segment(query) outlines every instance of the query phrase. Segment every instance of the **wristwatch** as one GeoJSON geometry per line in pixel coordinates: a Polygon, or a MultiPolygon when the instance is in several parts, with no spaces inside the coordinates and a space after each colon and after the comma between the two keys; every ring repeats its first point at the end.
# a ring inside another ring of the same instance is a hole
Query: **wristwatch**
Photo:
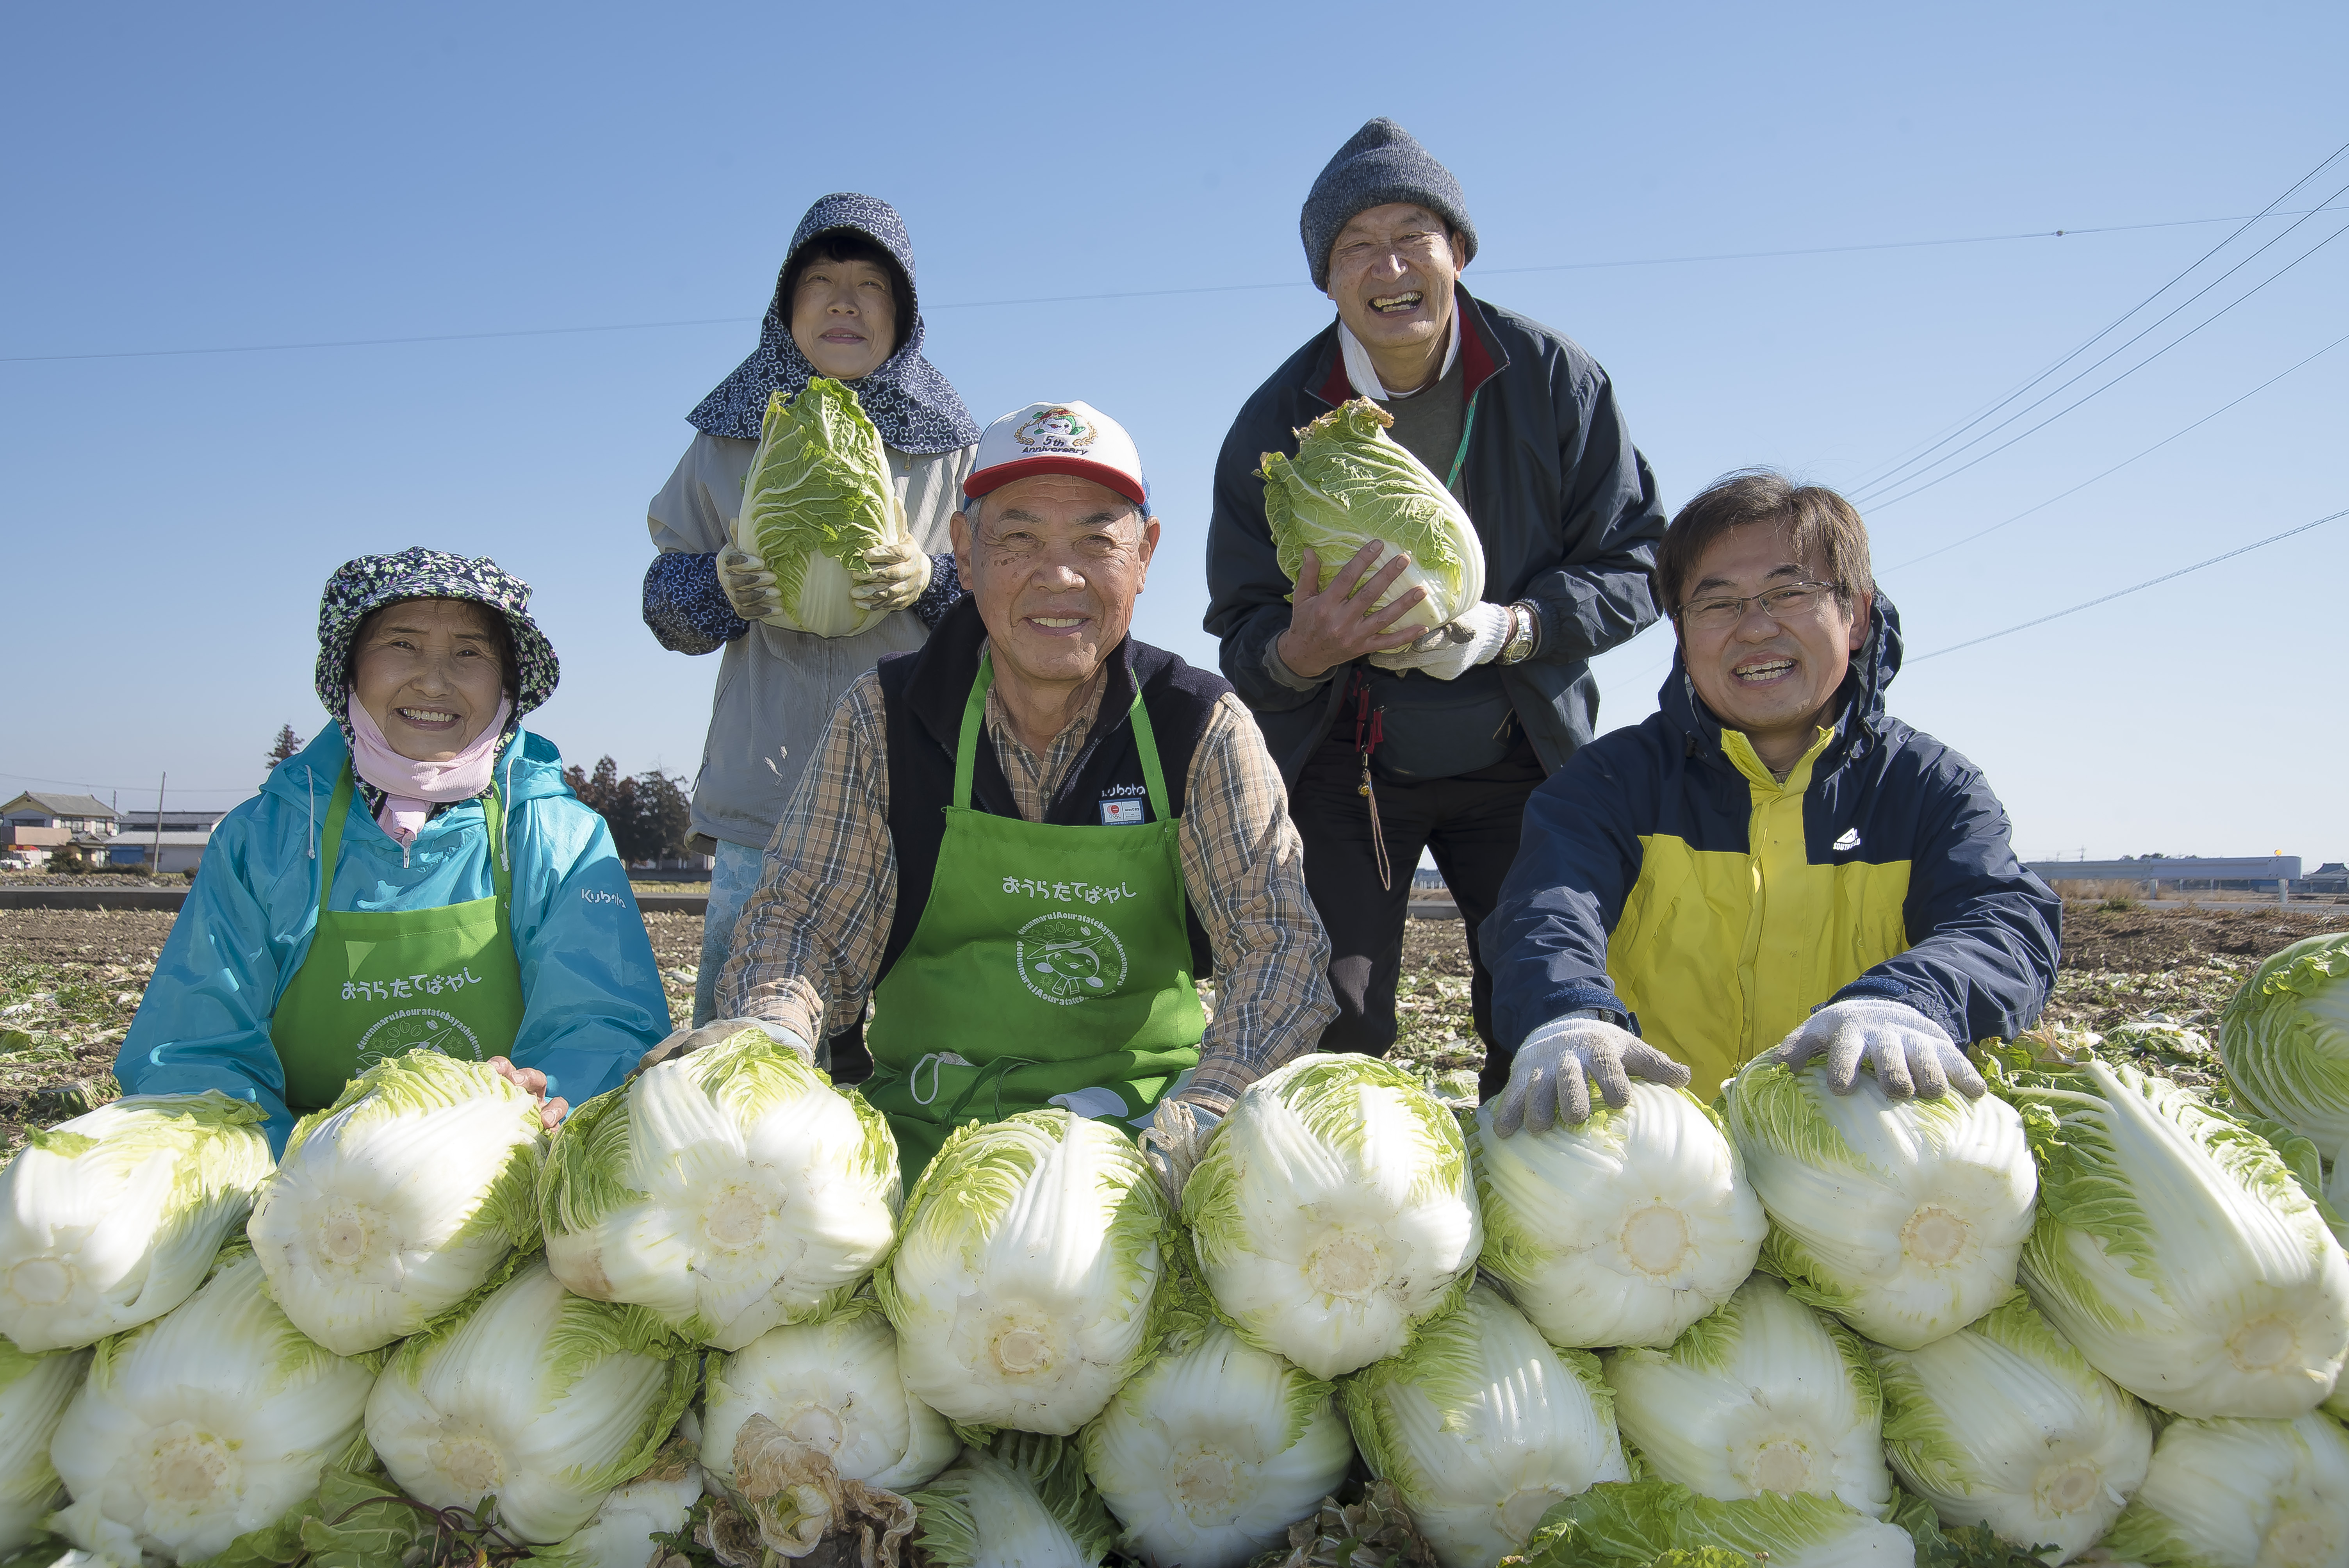
{"type": "Polygon", "coordinates": [[[1503,665],[1514,665],[1530,656],[1536,649],[1539,624],[1537,612],[1530,603],[1520,601],[1507,606],[1510,620],[1508,630],[1496,661],[1503,665]]]}

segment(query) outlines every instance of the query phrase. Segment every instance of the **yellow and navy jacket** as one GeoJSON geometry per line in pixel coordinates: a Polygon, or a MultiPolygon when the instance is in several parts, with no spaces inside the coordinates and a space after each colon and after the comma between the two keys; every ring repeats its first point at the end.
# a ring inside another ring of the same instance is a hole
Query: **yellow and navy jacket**
{"type": "Polygon", "coordinates": [[[1780,784],[1739,732],[1725,730],[1699,700],[1677,655],[1654,717],[1587,744],[1530,797],[1518,856],[1479,938],[1492,969],[1497,1037],[1513,1046],[1543,1024],[1578,1008],[1608,1010],[1694,1071],[1693,1088],[1706,1098],[1744,1061],[1775,1045],[1820,1005],[1854,997],[1892,998],[1916,1008],[1961,1042],[2012,1036],[2033,1023],[2049,997],[2058,960],[2061,901],[2014,858],[2005,810],[1978,769],[1952,749],[1885,714],[1884,693],[1901,659],[1897,612],[1878,596],[1869,637],[1847,676],[1841,716],[1780,784]]]}

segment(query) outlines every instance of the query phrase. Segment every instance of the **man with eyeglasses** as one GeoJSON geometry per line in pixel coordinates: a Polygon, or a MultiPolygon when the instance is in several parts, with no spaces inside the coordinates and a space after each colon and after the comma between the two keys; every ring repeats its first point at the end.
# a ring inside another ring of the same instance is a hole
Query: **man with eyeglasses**
{"type": "Polygon", "coordinates": [[[1978,769],[1946,746],[1888,715],[1884,692],[1900,665],[1899,617],[1873,583],[1865,524],[1839,494],[1757,469],[1718,480],[1672,519],[1657,573],[1680,646],[1656,716],[1589,745],[1536,792],[1527,809],[1524,847],[1482,934],[1495,960],[1496,1024],[1517,1049],[1495,1119],[1502,1135],[1587,1119],[1594,1086],[1611,1106],[1628,1103],[1630,1078],[1692,1087],[1702,1099],[1764,1049],[1793,1067],[1824,1054],[1829,1088],[1849,1093],[1864,1063],[1892,1099],[1985,1092],[1965,1043],[2015,1035],[2034,1022],[2052,991],[2058,955],[2061,901],[2013,856],[2005,810],[1978,769]]]}
{"type": "Polygon", "coordinates": [[[1218,459],[1207,549],[1208,631],[1221,639],[1221,669],[1251,710],[1285,780],[1305,849],[1306,882],[1333,945],[1329,975],[1340,1014],[1319,1037],[1322,1049],[1383,1054],[1396,1037],[1395,995],[1413,869],[1430,851],[1466,922],[1475,1029],[1491,1046],[1490,986],[1476,933],[1516,851],[1525,802],[1538,783],[1590,738],[1599,694],[1588,661],[1659,618],[1650,576],[1664,519],[1651,474],[1633,444],[1607,374],[1581,347],[1534,320],[1471,297],[1456,278],[1476,252],[1476,235],[1455,178],[1397,124],[1372,119],[1320,171],[1299,224],[1312,281],[1334,301],[1337,319],[1288,358],[1246,402],[1218,459]],[[1267,452],[1297,453],[1299,428],[1354,397],[1369,397],[1392,419],[1388,432],[1453,490],[1482,541],[1486,599],[1423,642],[1388,629],[1421,598],[1415,589],[1381,612],[1364,613],[1404,568],[1401,555],[1374,573],[1376,543],[1348,560],[1320,560],[1309,550],[1295,583],[1282,571],[1267,521],[1260,466],[1267,452]]]}

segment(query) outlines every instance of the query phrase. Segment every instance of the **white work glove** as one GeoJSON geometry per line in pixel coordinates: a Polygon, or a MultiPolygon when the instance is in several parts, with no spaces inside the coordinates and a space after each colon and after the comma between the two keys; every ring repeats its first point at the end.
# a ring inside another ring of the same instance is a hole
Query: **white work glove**
{"type": "Polygon", "coordinates": [[[797,1033],[781,1025],[765,1020],[743,1017],[714,1020],[697,1028],[690,1026],[675,1030],[658,1045],[643,1055],[629,1076],[636,1076],[663,1062],[732,1039],[746,1029],[760,1029],[779,1045],[795,1052],[812,1066],[813,1051],[797,1033]]]}
{"type": "Polygon", "coordinates": [[[1819,1008],[1772,1051],[1770,1057],[1792,1069],[1824,1053],[1829,1087],[1838,1096],[1853,1092],[1863,1059],[1874,1070],[1879,1087],[1890,1099],[1940,1099],[1952,1084],[1971,1099],[1986,1093],[1986,1084],[1962,1050],[1939,1025],[1905,1003],[1878,998],[1852,998],[1819,1008]]]}
{"type": "Polygon", "coordinates": [[[929,586],[933,568],[929,556],[916,549],[911,540],[901,535],[891,542],[865,551],[866,573],[853,577],[850,597],[860,611],[895,610],[913,604],[929,586]]]}
{"type": "Polygon", "coordinates": [[[1450,680],[1497,656],[1506,641],[1511,619],[1507,605],[1480,602],[1451,622],[1437,627],[1418,641],[1399,651],[1369,655],[1370,663],[1392,670],[1418,668],[1436,679],[1450,680]]]}
{"type": "Polygon", "coordinates": [[[1149,1124],[1139,1136],[1142,1153],[1158,1178],[1171,1205],[1178,1209],[1183,1188],[1203,1150],[1209,1135],[1222,1119],[1221,1113],[1195,1100],[1169,1094],[1156,1101],[1149,1124]]]}
{"type": "Polygon", "coordinates": [[[716,568],[719,584],[734,612],[745,621],[759,621],[780,613],[782,606],[773,574],[765,568],[761,559],[730,543],[717,553],[716,568]]]}
{"type": "Polygon", "coordinates": [[[1691,1070],[1594,1010],[1580,1010],[1540,1026],[1519,1047],[1494,1119],[1495,1130],[1502,1137],[1513,1136],[1524,1126],[1543,1133],[1557,1123],[1578,1124],[1588,1119],[1591,1110],[1589,1088],[1594,1083],[1609,1106],[1619,1109],[1629,1103],[1631,1078],[1676,1088],[1690,1082],[1691,1070]]]}

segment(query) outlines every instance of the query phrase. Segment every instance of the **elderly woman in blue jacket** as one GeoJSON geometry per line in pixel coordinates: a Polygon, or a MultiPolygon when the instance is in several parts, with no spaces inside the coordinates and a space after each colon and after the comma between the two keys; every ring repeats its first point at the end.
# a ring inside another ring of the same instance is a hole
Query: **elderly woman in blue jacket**
{"type": "Polygon", "coordinates": [[[335,721],[218,826],[116,1063],[126,1093],[222,1091],[264,1107],[273,1146],[281,1150],[295,1116],[330,1104],[348,1079],[375,1062],[420,1046],[488,1063],[544,1099],[544,1121],[620,1082],[631,1065],[670,1029],[650,944],[605,823],[566,788],[556,748],[519,723],[554,691],[560,671],[554,651],[527,613],[529,587],[493,562],[421,548],[349,561],[330,578],[321,606],[316,688],[335,721]]]}

